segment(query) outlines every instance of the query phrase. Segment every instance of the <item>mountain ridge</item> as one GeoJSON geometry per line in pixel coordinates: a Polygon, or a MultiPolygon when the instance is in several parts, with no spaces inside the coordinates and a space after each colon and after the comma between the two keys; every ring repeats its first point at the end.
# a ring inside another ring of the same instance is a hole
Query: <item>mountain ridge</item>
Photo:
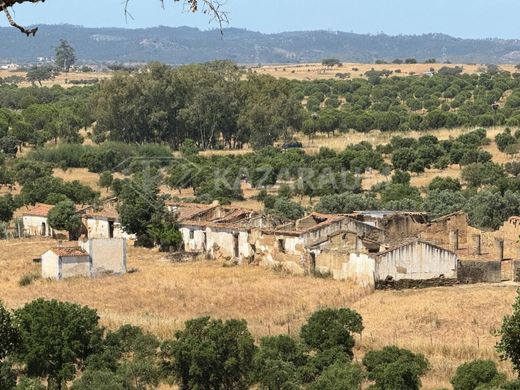
{"type": "Polygon", "coordinates": [[[458,38],[440,33],[412,35],[360,34],[349,32],[318,30],[314,31],[293,31],[269,34],[238,28],[225,28],[222,36],[220,30],[202,30],[188,26],[174,27],[159,26],[147,28],[131,29],[118,27],[100,28],[64,25],[42,25],[36,37],[27,38],[14,29],[0,26],[0,34],[4,39],[0,51],[2,61],[33,62],[39,57],[52,57],[54,49],[60,39],[67,39],[76,50],[79,58],[85,61],[148,62],[154,60],[172,64],[180,64],[227,59],[243,64],[255,64],[320,62],[323,58],[337,58],[342,61],[368,63],[378,60],[390,61],[396,58],[416,58],[420,60],[435,58],[439,61],[448,61],[456,63],[520,63],[520,40],[499,38],[473,39],[458,38]]]}

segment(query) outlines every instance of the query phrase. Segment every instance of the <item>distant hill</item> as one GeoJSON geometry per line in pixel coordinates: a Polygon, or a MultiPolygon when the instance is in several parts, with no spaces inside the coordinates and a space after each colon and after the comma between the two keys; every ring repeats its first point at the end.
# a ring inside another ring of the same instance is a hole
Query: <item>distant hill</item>
{"type": "Polygon", "coordinates": [[[228,59],[238,63],[251,64],[317,62],[329,57],[351,62],[373,62],[377,59],[390,61],[395,58],[407,58],[448,60],[455,63],[520,63],[520,40],[488,39],[483,40],[454,38],[443,34],[430,34],[411,36],[366,35],[342,32],[320,31],[308,31],[267,34],[232,28],[225,29],[223,38],[218,30],[205,31],[187,27],[159,27],[143,29],[99,28],[89,28],[67,25],[42,25],[35,38],[28,38],[14,29],[5,27],[0,28],[2,43],[0,47],[0,59],[21,62],[33,62],[38,57],[52,57],[53,47],[63,38],[69,40],[76,49],[79,59],[96,61],[145,62],[155,60],[173,64],[204,62],[217,59],[228,59]]]}

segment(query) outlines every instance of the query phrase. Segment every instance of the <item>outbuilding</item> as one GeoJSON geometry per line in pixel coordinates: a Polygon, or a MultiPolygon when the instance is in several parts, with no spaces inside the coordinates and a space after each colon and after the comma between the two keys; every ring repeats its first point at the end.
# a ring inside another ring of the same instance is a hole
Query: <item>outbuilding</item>
{"type": "Polygon", "coordinates": [[[44,253],[41,257],[42,277],[59,280],[72,277],[88,277],[91,275],[92,265],[92,261],[90,256],[86,251],[79,247],[55,247],[44,253]]]}

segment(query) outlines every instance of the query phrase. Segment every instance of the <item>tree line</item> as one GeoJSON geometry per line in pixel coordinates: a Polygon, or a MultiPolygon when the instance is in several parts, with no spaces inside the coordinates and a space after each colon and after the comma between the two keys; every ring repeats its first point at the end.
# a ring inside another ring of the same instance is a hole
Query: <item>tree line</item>
{"type": "MultiPolygon", "coordinates": [[[[326,308],[315,311],[301,328],[297,337],[283,335],[263,337],[257,344],[248,329],[245,320],[222,320],[205,317],[191,319],[170,339],[162,340],[136,326],[124,325],[114,331],[100,326],[98,313],[93,309],[75,304],[53,300],[37,299],[11,312],[0,304],[0,388],[7,390],[91,390],[141,390],[157,388],[161,383],[176,384],[182,389],[247,389],[253,387],[263,389],[359,390],[367,387],[374,390],[398,389],[403,390],[418,390],[421,386],[421,378],[430,368],[428,360],[422,355],[394,346],[367,351],[362,359],[354,359],[355,336],[364,330],[362,317],[355,311],[347,308],[326,308]]],[[[495,362],[486,360],[474,360],[458,367],[451,381],[455,390],[511,390],[520,388],[519,380],[509,381],[506,376],[498,371],[495,362]]],[[[516,373],[520,371],[520,348],[518,343],[517,330],[520,325],[520,297],[516,298],[512,315],[505,317],[498,333],[500,337],[496,347],[503,359],[510,360],[516,373]]]]}

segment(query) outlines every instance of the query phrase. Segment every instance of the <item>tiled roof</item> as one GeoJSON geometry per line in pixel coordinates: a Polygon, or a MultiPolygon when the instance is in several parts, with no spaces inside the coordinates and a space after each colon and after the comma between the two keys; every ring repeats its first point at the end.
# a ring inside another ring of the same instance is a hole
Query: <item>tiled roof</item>
{"type": "Polygon", "coordinates": [[[99,218],[103,218],[116,220],[120,217],[119,216],[118,212],[114,209],[103,209],[105,210],[93,211],[87,211],[85,214],[86,217],[95,219],[99,218]]]}
{"type": "Polygon", "coordinates": [[[65,257],[74,256],[89,256],[87,252],[82,249],[82,248],[76,246],[74,247],[57,247],[49,249],[59,256],[65,257]]]}
{"type": "Polygon", "coordinates": [[[200,214],[204,213],[217,207],[219,205],[211,204],[185,203],[175,202],[166,203],[167,205],[174,208],[174,212],[176,212],[178,221],[181,222],[181,221],[190,220],[197,217],[200,214]]]}
{"type": "Polygon", "coordinates": [[[24,211],[22,215],[25,216],[32,216],[47,217],[48,213],[54,206],[55,205],[50,205],[41,203],[37,203],[36,205],[30,207],[25,211],[24,211]]]}

